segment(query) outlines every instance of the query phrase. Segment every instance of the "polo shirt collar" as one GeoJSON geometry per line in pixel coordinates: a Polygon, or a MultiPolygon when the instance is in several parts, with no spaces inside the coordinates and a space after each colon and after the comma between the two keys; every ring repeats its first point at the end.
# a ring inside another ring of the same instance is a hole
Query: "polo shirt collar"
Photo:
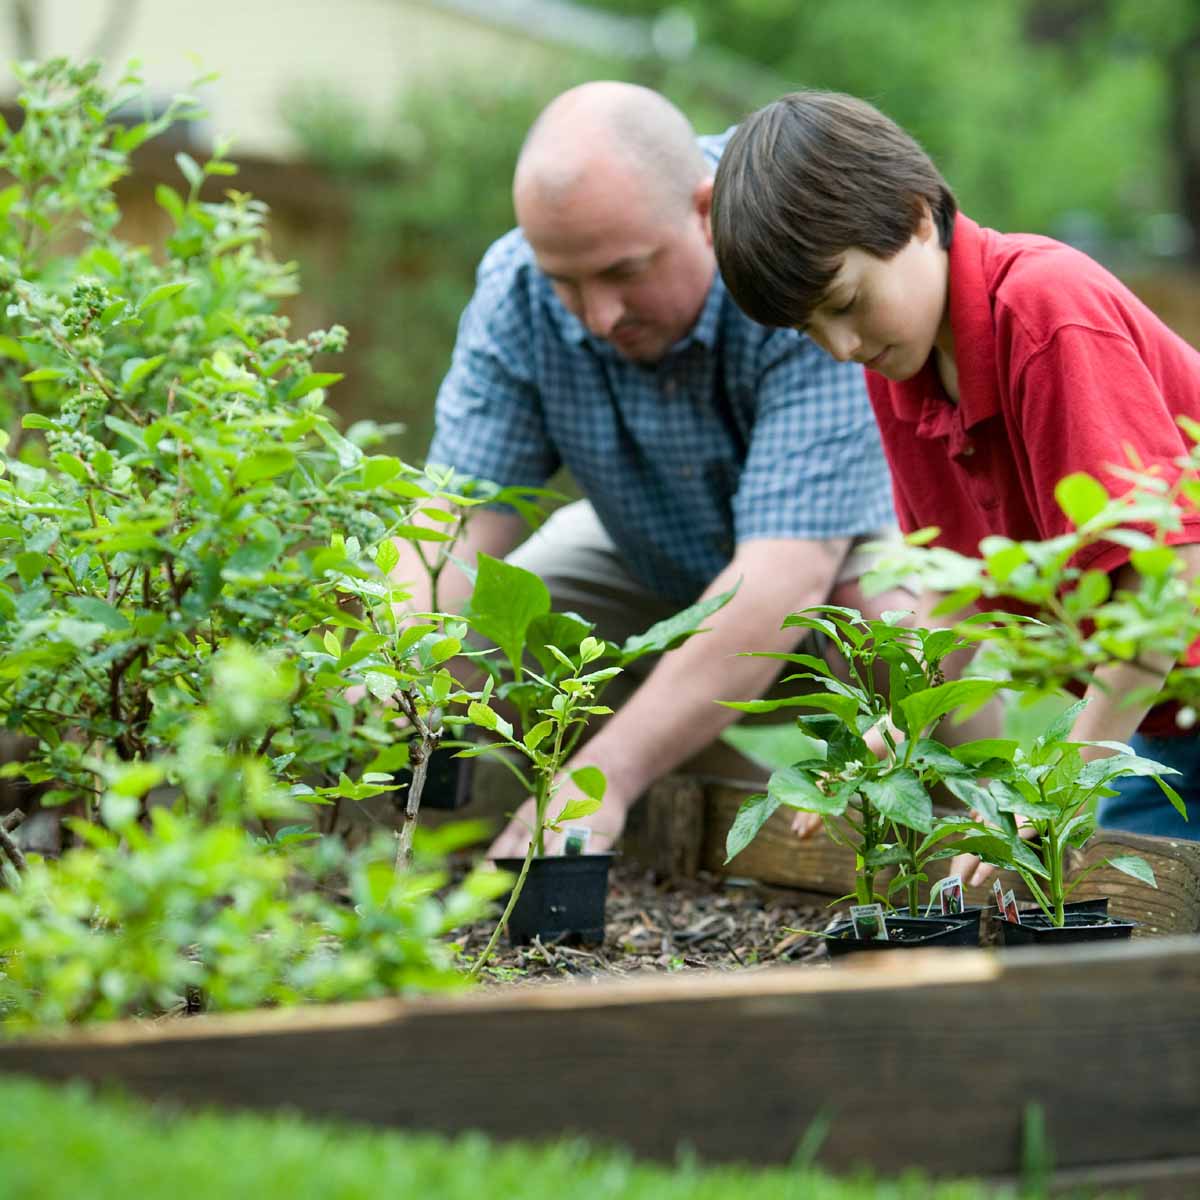
{"type": "MultiPolygon", "coordinates": [[[[960,395],[954,424],[964,431],[1000,412],[1000,395],[996,364],[995,328],[985,266],[987,251],[987,232],[962,213],[957,213],[949,255],[949,304],[960,395]]],[[[899,418],[920,425],[929,435],[938,436],[946,422],[946,402],[932,358],[913,379],[891,386],[894,411],[899,418]]]]}

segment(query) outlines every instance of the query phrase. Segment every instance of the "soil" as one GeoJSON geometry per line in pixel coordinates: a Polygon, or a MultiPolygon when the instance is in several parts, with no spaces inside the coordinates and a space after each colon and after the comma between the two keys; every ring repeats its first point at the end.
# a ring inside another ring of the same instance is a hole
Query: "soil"
{"type": "MultiPolygon", "coordinates": [[[[823,931],[842,913],[804,894],[737,879],[701,873],[696,879],[661,881],[648,869],[617,859],[612,866],[606,914],[606,935],[603,945],[567,945],[557,941],[511,948],[502,937],[482,977],[488,985],[523,986],[566,980],[578,982],[661,973],[700,971],[744,971],[797,962],[825,965],[829,961],[822,937],[800,931],[823,931]]],[[[494,926],[479,922],[460,938],[468,962],[481,952],[494,926]]]]}

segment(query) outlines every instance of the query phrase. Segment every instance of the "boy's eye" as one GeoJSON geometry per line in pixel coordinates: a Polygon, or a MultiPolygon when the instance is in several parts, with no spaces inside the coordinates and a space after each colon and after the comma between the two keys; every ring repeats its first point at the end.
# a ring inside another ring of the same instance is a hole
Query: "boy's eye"
{"type": "Polygon", "coordinates": [[[858,298],[857,294],[848,299],[845,303],[835,307],[831,310],[834,315],[842,315],[850,311],[854,306],[858,298]]]}

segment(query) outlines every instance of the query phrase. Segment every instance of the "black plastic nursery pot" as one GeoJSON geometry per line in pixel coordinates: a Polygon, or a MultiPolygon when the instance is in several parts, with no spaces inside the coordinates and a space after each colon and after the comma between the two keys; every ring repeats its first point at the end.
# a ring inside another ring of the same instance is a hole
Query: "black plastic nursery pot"
{"type": "MultiPolygon", "coordinates": [[[[514,945],[528,944],[535,937],[572,942],[601,943],[604,938],[608,876],[613,852],[593,854],[536,857],[532,860],[523,888],[508,921],[509,941],[514,945]]],[[[516,875],[520,872],[523,860],[519,858],[494,859],[497,866],[516,875]]]]}
{"type": "Polygon", "coordinates": [[[938,916],[912,918],[905,916],[887,915],[885,919],[889,937],[887,941],[854,937],[852,921],[840,922],[825,933],[825,943],[831,957],[839,957],[862,951],[879,951],[895,949],[921,949],[933,947],[948,947],[977,946],[979,941],[978,916],[974,921],[938,916]]]}
{"type": "MultiPolygon", "coordinates": [[[[467,804],[471,796],[472,771],[473,759],[455,758],[456,749],[438,748],[430,758],[421,800],[421,808],[436,810],[455,810],[467,804]]],[[[398,803],[403,806],[406,789],[411,783],[411,771],[406,769],[395,773],[394,779],[398,787],[403,787],[398,803]]]]}
{"type": "Polygon", "coordinates": [[[1065,910],[1064,925],[1060,927],[1053,925],[1048,916],[1040,910],[1022,913],[1020,924],[999,917],[995,920],[1000,930],[1002,943],[1006,946],[1045,945],[1057,945],[1128,939],[1138,922],[1108,916],[1107,911],[1065,910]]]}

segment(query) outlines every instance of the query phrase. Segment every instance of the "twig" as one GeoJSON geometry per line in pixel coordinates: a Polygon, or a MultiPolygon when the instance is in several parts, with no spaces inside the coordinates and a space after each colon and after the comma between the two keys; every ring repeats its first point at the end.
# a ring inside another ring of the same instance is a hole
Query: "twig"
{"type": "Polygon", "coordinates": [[[0,845],[15,868],[19,872],[23,872],[28,868],[24,855],[3,822],[0,822],[0,845]]]}

